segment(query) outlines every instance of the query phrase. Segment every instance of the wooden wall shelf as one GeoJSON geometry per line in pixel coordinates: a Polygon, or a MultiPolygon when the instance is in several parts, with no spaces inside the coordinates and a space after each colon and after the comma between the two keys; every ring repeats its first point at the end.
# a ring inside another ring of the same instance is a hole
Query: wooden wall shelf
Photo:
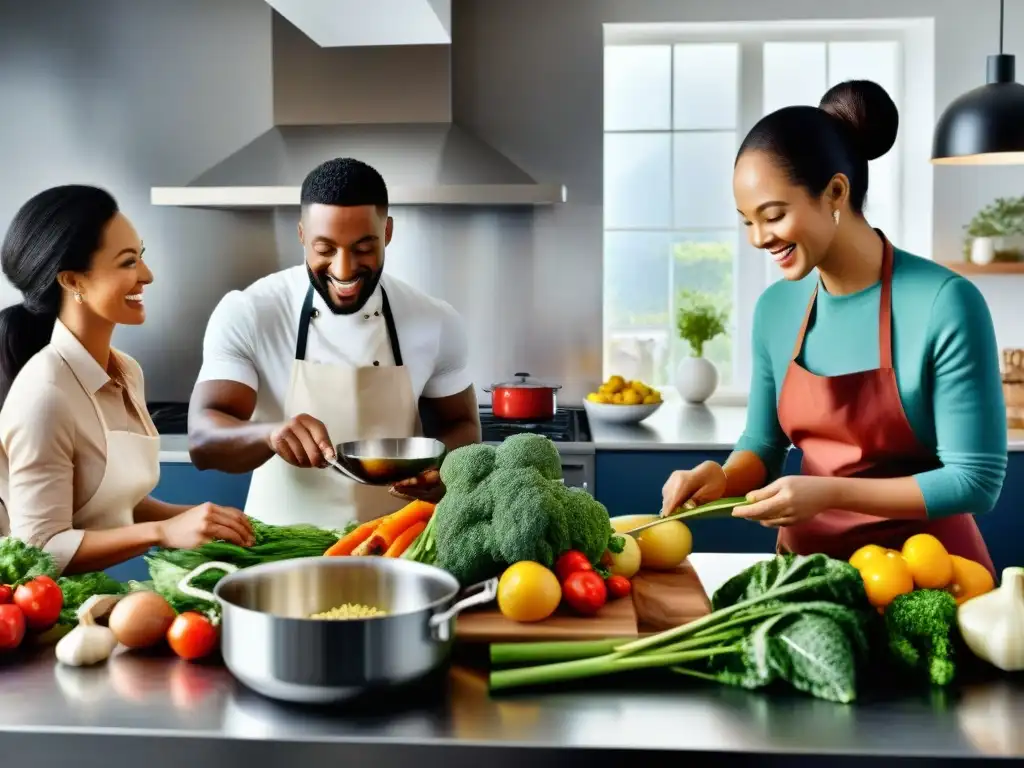
{"type": "Polygon", "coordinates": [[[966,261],[957,262],[939,262],[944,266],[962,275],[971,275],[975,276],[986,275],[1000,275],[1017,274],[1024,275],[1024,262],[995,262],[985,265],[980,265],[966,261]]]}

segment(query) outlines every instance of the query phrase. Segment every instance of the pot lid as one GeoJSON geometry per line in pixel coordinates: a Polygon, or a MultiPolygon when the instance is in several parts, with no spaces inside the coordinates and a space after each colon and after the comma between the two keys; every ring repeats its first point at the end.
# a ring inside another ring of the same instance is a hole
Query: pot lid
{"type": "Polygon", "coordinates": [[[499,383],[492,385],[492,389],[504,388],[507,389],[544,389],[557,390],[561,388],[561,385],[553,384],[535,379],[528,373],[518,372],[514,374],[515,380],[499,383]]]}

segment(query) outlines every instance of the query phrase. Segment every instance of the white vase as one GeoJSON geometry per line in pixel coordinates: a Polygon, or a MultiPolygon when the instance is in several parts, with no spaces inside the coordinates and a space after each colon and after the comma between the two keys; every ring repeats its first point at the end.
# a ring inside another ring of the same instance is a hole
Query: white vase
{"type": "Polygon", "coordinates": [[[970,255],[971,262],[978,265],[989,265],[994,259],[996,247],[995,238],[987,237],[977,237],[971,242],[970,255]]]}
{"type": "Polygon", "coordinates": [[[680,361],[676,371],[675,383],[676,387],[684,401],[694,404],[704,403],[714,392],[717,387],[719,378],[716,366],[706,358],[689,356],[680,361]]]}

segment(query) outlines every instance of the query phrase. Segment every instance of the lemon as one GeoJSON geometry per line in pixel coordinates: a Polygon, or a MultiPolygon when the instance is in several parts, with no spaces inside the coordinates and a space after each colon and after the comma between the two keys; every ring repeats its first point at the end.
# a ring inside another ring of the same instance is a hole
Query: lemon
{"type": "Polygon", "coordinates": [[[506,618],[518,622],[537,622],[548,618],[557,608],[561,599],[561,588],[554,573],[540,564],[532,561],[522,561],[512,565],[504,571],[499,580],[497,594],[497,601],[499,609],[506,618]]]}
{"type": "MultiPolygon", "coordinates": [[[[656,570],[670,570],[680,565],[692,551],[692,535],[688,527],[680,521],[672,520],[644,530],[635,537],[641,553],[642,568],[656,570]]],[[[637,515],[611,519],[612,527],[618,533],[623,533],[639,525],[658,519],[653,515],[637,515]]]]}
{"type": "Polygon", "coordinates": [[[608,552],[609,560],[608,567],[613,574],[631,578],[639,571],[642,563],[642,555],[638,542],[631,536],[627,535],[622,537],[624,541],[623,551],[619,553],[608,552]]]}
{"type": "Polygon", "coordinates": [[[910,570],[917,587],[929,589],[944,589],[952,582],[954,574],[953,561],[943,544],[934,536],[922,533],[909,537],[904,543],[901,553],[910,570]]]}

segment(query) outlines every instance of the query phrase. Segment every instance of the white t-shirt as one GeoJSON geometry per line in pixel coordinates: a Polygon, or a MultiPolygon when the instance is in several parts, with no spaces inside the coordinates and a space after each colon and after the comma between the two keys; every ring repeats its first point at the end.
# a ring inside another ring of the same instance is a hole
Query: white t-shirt
{"type": "MultiPolygon", "coordinates": [[[[472,384],[467,368],[468,344],[462,317],[447,303],[431,297],[386,273],[369,301],[358,314],[334,315],[318,293],[314,292],[315,317],[310,320],[305,360],[359,367],[395,365],[383,314],[381,286],[386,290],[404,364],[408,368],[415,398],[441,398],[460,393],[472,384]]],[[[204,338],[203,362],[197,381],[226,380],[242,383],[258,392],[253,421],[276,421],[284,419],[283,407],[290,381],[302,305],[310,285],[304,264],[263,277],[247,288],[226,293],[211,315],[204,338]]]]}

